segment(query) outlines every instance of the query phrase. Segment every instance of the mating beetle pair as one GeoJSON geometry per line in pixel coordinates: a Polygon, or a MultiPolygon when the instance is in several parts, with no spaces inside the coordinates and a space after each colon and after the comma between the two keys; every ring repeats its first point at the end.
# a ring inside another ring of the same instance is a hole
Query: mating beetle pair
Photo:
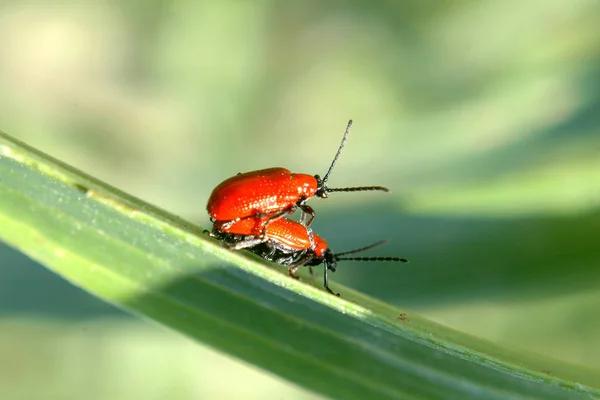
{"type": "Polygon", "coordinates": [[[328,270],[335,272],[338,260],[407,262],[405,258],[396,257],[340,257],[370,249],[384,242],[379,242],[363,248],[336,254],[332,253],[326,241],[311,230],[310,225],[315,217],[314,209],[305,203],[312,197],[327,198],[330,192],[374,191],[389,192],[387,188],[380,186],[374,186],[339,188],[328,188],[326,183],[346,143],[352,124],[350,120],[345,131],[341,144],[327,172],[322,179],[319,175],[295,174],[284,168],[271,168],[239,174],[224,181],[214,189],[208,201],[207,210],[214,225],[211,235],[225,241],[232,250],[247,249],[270,261],[288,266],[288,274],[296,279],[295,271],[301,266],[313,267],[324,263],[324,286],[330,293],[335,294],[328,286],[328,270]],[[292,221],[284,216],[295,212],[298,207],[303,212],[300,222],[292,221]]]}

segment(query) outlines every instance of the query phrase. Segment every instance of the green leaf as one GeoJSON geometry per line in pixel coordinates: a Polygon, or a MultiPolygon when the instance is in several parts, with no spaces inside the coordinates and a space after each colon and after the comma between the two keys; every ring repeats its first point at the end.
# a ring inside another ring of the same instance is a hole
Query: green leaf
{"type": "Polygon", "coordinates": [[[323,395],[344,399],[562,399],[600,397],[600,376],[595,372],[530,355],[501,348],[487,342],[446,328],[338,285],[342,298],[331,296],[319,287],[290,279],[282,267],[270,265],[242,252],[230,252],[205,235],[202,229],[115,189],[2,134],[0,138],[0,238],[29,255],[74,284],[115,305],[158,322],[323,395]]]}

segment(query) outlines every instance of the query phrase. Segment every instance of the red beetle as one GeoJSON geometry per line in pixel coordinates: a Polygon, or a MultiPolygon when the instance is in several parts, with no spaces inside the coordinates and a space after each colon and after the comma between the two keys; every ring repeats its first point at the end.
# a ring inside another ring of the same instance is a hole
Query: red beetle
{"type": "Polygon", "coordinates": [[[322,179],[319,175],[295,174],[284,168],[271,168],[239,174],[224,181],[213,190],[207,204],[207,211],[212,221],[224,221],[220,226],[221,230],[227,232],[238,221],[245,218],[259,218],[262,222],[261,233],[265,235],[265,227],[273,221],[295,211],[298,206],[304,213],[301,219],[302,223],[306,214],[311,215],[305,225],[309,226],[314,218],[314,210],[305,202],[315,196],[327,199],[329,192],[374,191],[390,191],[386,187],[378,186],[339,188],[328,188],[326,183],[344,147],[352,125],[352,120],[350,120],[345,131],[343,138],[336,154],[327,172],[322,179]]]}
{"type": "Polygon", "coordinates": [[[364,261],[408,262],[405,258],[395,257],[340,257],[345,255],[352,254],[368,250],[384,243],[383,241],[361,248],[341,253],[335,254],[330,250],[326,241],[307,227],[298,222],[283,218],[272,221],[268,226],[264,227],[260,218],[246,218],[229,225],[226,232],[220,228],[226,223],[220,222],[215,223],[211,235],[223,240],[228,243],[231,250],[247,249],[269,261],[288,266],[288,274],[293,278],[298,279],[295,273],[298,268],[304,265],[310,267],[312,272],[312,266],[324,264],[324,286],[330,293],[340,296],[330,289],[328,283],[328,271],[336,272],[337,262],[345,260],[364,261]],[[260,233],[264,230],[264,234],[260,233]]]}

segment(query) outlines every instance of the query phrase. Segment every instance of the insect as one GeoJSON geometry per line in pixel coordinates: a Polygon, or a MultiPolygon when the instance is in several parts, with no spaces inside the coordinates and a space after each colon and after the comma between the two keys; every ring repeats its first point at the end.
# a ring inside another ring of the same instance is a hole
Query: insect
{"type": "Polygon", "coordinates": [[[226,232],[220,229],[225,223],[217,221],[214,226],[211,235],[225,241],[233,250],[247,249],[269,261],[288,266],[288,274],[295,279],[299,279],[295,273],[301,266],[308,266],[312,271],[312,267],[324,264],[324,288],[332,294],[339,295],[331,290],[328,283],[328,271],[336,272],[337,262],[346,260],[361,261],[409,262],[405,258],[395,257],[342,257],[344,256],[369,250],[386,242],[381,241],[362,248],[335,254],[331,251],[327,242],[317,234],[312,232],[311,228],[286,218],[275,219],[267,226],[263,228],[261,218],[246,218],[231,224],[226,232]],[[265,234],[261,234],[264,229],[265,234]]]}
{"type": "Polygon", "coordinates": [[[298,207],[303,213],[301,219],[302,225],[309,226],[315,217],[314,209],[305,203],[312,197],[328,198],[330,192],[379,191],[390,192],[387,188],[380,186],[350,187],[344,188],[329,188],[326,184],[333,169],[338,160],[347,140],[352,124],[351,119],[347,126],[341,143],[328,170],[322,179],[319,175],[297,174],[283,168],[270,168],[239,174],[224,181],[212,191],[207,204],[207,211],[212,221],[224,221],[220,225],[220,230],[226,232],[239,221],[246,218],[262,220],[259,236],[264,236],[267,225],[289,213],[293,213],[298,207]],[[308,221],[304,223],[306,215],[310,216],[308,221]]]}

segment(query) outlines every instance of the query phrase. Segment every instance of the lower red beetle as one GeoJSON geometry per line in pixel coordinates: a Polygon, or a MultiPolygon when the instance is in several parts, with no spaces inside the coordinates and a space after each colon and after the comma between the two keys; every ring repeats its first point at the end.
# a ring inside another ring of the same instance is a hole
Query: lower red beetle
{"type": "Polygon", "coordinates": [[[295,174],[284,168],[271,168],[239,174],[224,181],[212,191],[207,204],[207,211],[212,221],[225,221],[221,226],[221,230],[226,232],[238,221],[245,218],[258,218],[262,219],[261,235],[265,235],[265,227],[273,221],[300,208],[303,212],[302,223],[306,214],[310,216],[308,220],[304,225],[309,226],[314,218],[314,210],[305,202],[313,197],[327,198],[330,192],[377,191],[389,192],[387,188],[380,186],[337,188],[330,188],[325,185],[346,143],[352,124],[350,120],[345,131],[343,138],[336,154],[327,172],[322,179],[319,175],[295,174]]]}
{"type": "Polygon", "coordinates": [[[263,227],[261,218],[246,218],[229,225],[227,232],[220,229],[224,222],[216,222],[211,235],[223,240],[227,243],[232,250],[247,249],[269,261],[288,266],[288,274],[292,277],[298,279],[295,273],[300,266],[314,267],[324,263],[324,286],[329,293],[339,296],[330,289],[328,283],[328,271],[336,272],[338,261],[348,260],[352,261],[407,262],[406,258],[394,257],[341,257],[343,256],[369,250],[384,243],[384,240],[362,248],[335,254],[329,248],[327,242],[309,228],[297,222],[284,218],[272,221],[268,226],[263,227]],[[264,234],[260,233],[264,230],[264,234]]]}

